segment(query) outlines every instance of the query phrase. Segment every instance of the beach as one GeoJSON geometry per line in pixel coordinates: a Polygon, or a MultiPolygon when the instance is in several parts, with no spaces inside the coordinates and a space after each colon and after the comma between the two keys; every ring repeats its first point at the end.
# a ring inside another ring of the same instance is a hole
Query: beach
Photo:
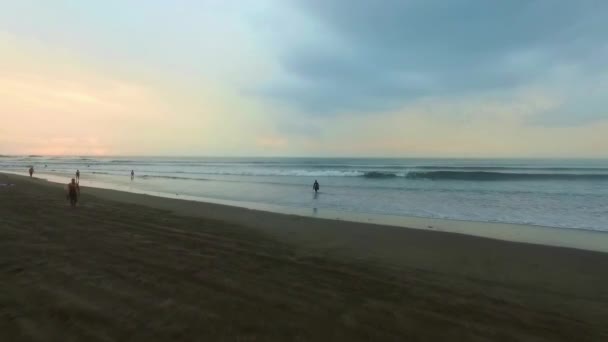
{"type": "Polygon", "coordinates": [[[594,251],[511,242],[460,234],[279,214],[209,203],[179,200],[118,191],[83,187],[79,205],[73,210],[65,200],[64,185],[14,175],[0,174],[0,190],[0,341],[195,341],[199,340],[254,341],[442,341],[608,341],[608,254],[594,251]]]}
{"type": "MultiPolygon", "coordinates": [[[[82,181],[88,186],[223,204],[275,212],[327,218],[353,218],[358,221],[395,225],[384,220],[390,216],[397,225],[409,227],[416,224],[409,218],[440,219],[513,225],[531,225],[572,230],[607,231],[608,201],[608,160],[562,159],[533,159],[359,158],[204,157],[92,156],[16,156],[0,157],[0,171],[26,175],[26,171],[33,166],[37,177],[63,182],[80,170],[82,181]],[[314,194],[311,187],[316,180],[320,183],[320,191],[314,194]],[[399,218],[408,218],[406,223],[396,222],[399,218]],[[131,170],[136,176],[131,180],[131,170]]],[[[469,234],[486,236],[489,230],[483,224],[479,230],[468,224],[461,228],[469,234]]],[[[512,226],[493,230],[508,240],[517,239],[512,226]]],[[[591,246],[555,241],[554,245],[587,249],[591,246]]],[[[545,244],[552,238],[554,231],[550,230],[538,241],[545,244]]],[[[607,252],[608,241],[604,240],[598,248],[607,252]]],[[[577,236],[569,236],[565,242],[571,242],[577,236]]]]}

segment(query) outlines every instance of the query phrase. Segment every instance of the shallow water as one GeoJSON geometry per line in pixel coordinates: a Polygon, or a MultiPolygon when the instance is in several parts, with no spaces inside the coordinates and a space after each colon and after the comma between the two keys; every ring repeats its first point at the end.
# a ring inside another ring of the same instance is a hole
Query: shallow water
{"type": "Polygon", "coordinates": [[[114,185],[125,190],[155,192],[221,200],[250,202],[291,208],[314,209],[326,209],[362,213],[540,225],[544,226],[608,231],[608,160],[444,159],[375,159],[315,158],[203,158],[147,157],[2,157],[0,161],[0,171],[25,172],[31,164],[35,167],[37,175],[49,175],[70,178],[78,168],[84,183],[88,181],[114,185]],[[315,179],[319,181],[322,190],[316,196],[311,189],[315,179]],[[135,170],[135,181],[130,180],[130,170],[135,170]]]}

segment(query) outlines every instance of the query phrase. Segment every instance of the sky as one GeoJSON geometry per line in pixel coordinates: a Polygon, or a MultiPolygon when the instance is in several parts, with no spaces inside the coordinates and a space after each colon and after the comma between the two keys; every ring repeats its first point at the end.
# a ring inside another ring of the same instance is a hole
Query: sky
{"type": "Polygon", "coordinates": [[[608,1],[524,0],[498,1],[474,0],[130,0],[82,1],[76,0],[0,1],[0,154],[92,155],[301,156],[422,157],[559,157],[608,158],[608,1]]]}

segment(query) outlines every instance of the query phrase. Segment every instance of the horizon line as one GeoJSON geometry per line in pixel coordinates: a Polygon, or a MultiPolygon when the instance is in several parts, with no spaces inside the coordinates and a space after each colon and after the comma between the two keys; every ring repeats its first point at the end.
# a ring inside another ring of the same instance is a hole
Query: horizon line
{"type": "Polygon", "coordinates": [[[273,156],[254,155],[250,156],[236,155],[182,155],[178,154],[172,155],[135,154],[131,155],[75,155],[77,154],[53,155],[21,154],[0,154],[0,158],[5,157],[11,158],[12,157],[38,158],[51,157],[67,158],[71,157],[78,158],[130,158],[134,157],[139,158],[145,157],[152,158],[266,158],[303,159],[308,158],[313,159],[500,159],[504,160],[509,159],[533,159],[556,160],[564,159],[573,160],[608,160],[608,156],[586,156],[582,157],[578,156],[489,156],[351,156],[347,155],[343,156],[316,156],[312,155],[290,156],[273,155],[273,156]]]}

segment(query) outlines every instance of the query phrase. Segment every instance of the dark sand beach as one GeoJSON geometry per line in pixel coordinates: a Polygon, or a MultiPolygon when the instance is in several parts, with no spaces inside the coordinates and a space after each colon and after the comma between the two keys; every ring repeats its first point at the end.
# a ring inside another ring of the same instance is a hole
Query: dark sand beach
{"type": "Polygon", "coordinates": [[[83,187],[80,205],[73,209],[66,200],[63,186],[36,179],[0,174],[0,182],[14,186],[0,186],[0,341],[608,341],[608,254],[597,252],[494,240],[457,234],[290,216],[211,204],[176,200],[83,187]]]}

